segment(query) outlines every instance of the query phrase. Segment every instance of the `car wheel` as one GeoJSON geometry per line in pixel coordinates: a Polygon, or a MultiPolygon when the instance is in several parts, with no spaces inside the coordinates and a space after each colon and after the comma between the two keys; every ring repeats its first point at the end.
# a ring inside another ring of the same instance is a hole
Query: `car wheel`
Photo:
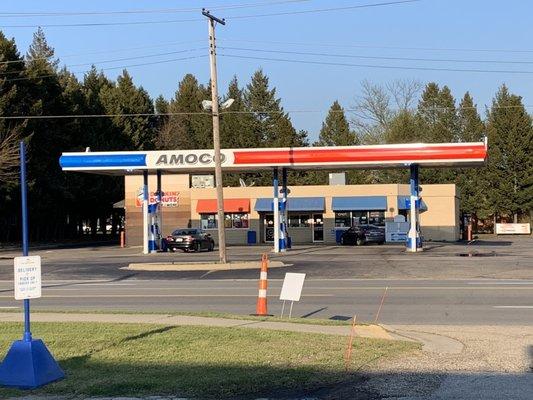
{"type": "Polygon", "coordinates": [[[168,249],[172,252],[176,252],[176,248],[170,248],[168,249]]]}
{"type": "Polygon", "coordinates": [[[359,246],[360,246],[364,245],[365,241],[364,238],[360,237],[357,237],[356,241],[356,245],[359,246]]]}
{"type": "Polygon", "coordinates": [[[201,250],[201,243],[197,242],[196,242],[194,246],[194,251],[196,252],[200,252],[201,250]]]}
{"type": "Polygon", "coordinates": [[[382,245],[386,242],[380,241],[382,242],[378,242],[379,245],[382,245]]]}

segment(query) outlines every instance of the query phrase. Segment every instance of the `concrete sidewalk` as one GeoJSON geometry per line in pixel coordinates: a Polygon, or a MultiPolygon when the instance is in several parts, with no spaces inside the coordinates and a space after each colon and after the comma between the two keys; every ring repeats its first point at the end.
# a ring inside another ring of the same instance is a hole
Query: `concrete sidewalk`
{"type": "MultiPolygon", "coordinates": [[[[315,325],[310,324],[283,322],[259,321],[242,319],[214,318],[194,316],[160,314],[109,314],[87,313],[48,313],[32,312],[32,321],[37,322],[85,322],[154,324],[172,326],[201,326],[220,327],[274,330],[346,336],[350,335],[351,325],[341,326],[315,325]]],[[[379,325],[356,325],[355,335],[360,337],[393,340],[402,338],[392,335],[379,325]]],[[[0,322],[23,322],[23,313],[0,313],[0,322]]]]}

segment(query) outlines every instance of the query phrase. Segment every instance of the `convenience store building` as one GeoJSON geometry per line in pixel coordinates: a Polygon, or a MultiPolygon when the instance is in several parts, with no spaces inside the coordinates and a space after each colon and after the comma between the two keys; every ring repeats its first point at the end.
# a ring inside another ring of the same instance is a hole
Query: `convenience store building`
{"type": "MultiPolygon", "coordinates": [[[[289,186],[290,194],[287,201],[288,215],[287,228],[293,244],[336,244],[337,231],[343,231],[352,225],[369,223],[384,226],[387,221],[391,222],[399,216],[408,217],[409,209],[407,205],[410,192],[409,185],[401,184],[289,186]]],[[[191,188],[192,176],[184,175],[163,175],[162,220],[161,232],[163,236],[169,235],[173,229],[187,227],[205,229],[217,241],[217,215],[216,192],[214,188],[191,188]]],[[[246,245],[249,241],[249,231],[254,232],[256,244],[271,244],[274,239],[274,216],[272,208],[272,187],[224,187],[224,202],[226,237],[228,245],[246,245]]],[[[421,233],[425,240],[454,241],[460,238],[459,223],[460,196],[454,184],[440,185],[422,185],[423,200],[420,221],[421,233]]],[[[138,197],[143,184],[142,176],[125,176],[126,244],[133,245],[142,245],[142,203],[138,197]]],[[[150,203],[156,203],[156,176],[149,175],[150,203]]],[[[392,236],[393,241],[405,242],[405,235],[392,236]]]]}

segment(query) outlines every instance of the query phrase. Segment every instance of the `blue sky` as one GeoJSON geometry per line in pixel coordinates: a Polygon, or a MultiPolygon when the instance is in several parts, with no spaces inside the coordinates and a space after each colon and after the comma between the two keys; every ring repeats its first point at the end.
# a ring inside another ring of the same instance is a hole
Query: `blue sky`
{"type": "MultiPolygon", "coordinates": [[[[9,17],[1,13],[16,12],[55,12],[111,11],[139,9],[194,8],[249,4],[256,4],[251,8],[216,10],[214,14],[228,18],[228,25],[217,27],[218,47],[235,47],[256,49],[322,53],[356,56],[446,59],[445,62],[365,59],[252,52],[219,48],[219,54],[240,54],[249,56],[388,66],[533,71],[533,25],[531,21],[533,2],[518,0],[427,0],[414,3],[318,13],[243,19],[229,18],[235,16],[340,7],[382,2],[386,0],[312,0],[281,4],[277,1],[253,0],[207,0],[203,1],[127,0],[77,2],[71,1],[3,0],[0,6],[0,27],[8,37],[14,37],[22,53],[26,52],[35,28],[14,28],[6,25],[22,25],[198,19],[190,22],[141,25],[71,27],[43,27],[48,39],[63,64],[70,65],[90,63],[105,68],[207,54],[207,23],[201,19],[200,12],[184,13],[132,15],[97,15],[56,17],[9,17]],[[102,63],[107,61],[163,53],[174,53],[152,57],[102,63]],[[525,62],[521,64],[480,63],[480,60],[525,62]],[[476,60],[475,64],[454,62],[449,60],[476,60]],[[477,51],[483,49],[507,50],[507,52],[477,51]],[[404,48],[428,48],[433,50],[408,49],[404,48]],[[447,51],[441,49],[471,49],[447,51]],[[176,53],[182,50],[192,50],[184,53],[176,53]]],[[[360,82],[365,79],[382,85],[396,79],[417,79],[422,82],[435,81],[449,86],[457,99],[470,90],[482,113],[501,83],[506,83],[513,92],[523,96],[525,105],[532,105],[533,74],[487,73],[405,70],[306,64],[222,57],[219,58],[219,83],[222,93],[234,73],[244,85],[256,69],[262,67],[276,87],[286,110],[314,110],[318,112],[290,114],[296,128],[308,130],[312,139],[316,138],[322,122],[332,102],[337,98],[345,108],[350,108],[359,92],[360,82]]],[[[184,73],[192,72],[202,82],[207,82],[209,77],[208,59],[204,57],[128,68],[136,83],[145,87],[154,98],[160,94],[170,99],[184,73]]],[[[109,77],[115,77],[121,69],[106,70],[109,77]]],[[[72,71],[84,71],[88,66],[71,66],[72,71]]]]}

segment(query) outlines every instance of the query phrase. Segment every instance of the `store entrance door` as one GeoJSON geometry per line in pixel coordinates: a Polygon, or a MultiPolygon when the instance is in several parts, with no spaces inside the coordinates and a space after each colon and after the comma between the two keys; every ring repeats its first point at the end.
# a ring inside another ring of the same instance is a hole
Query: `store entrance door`
{"type": "Polygon", "coordinates": [[[267,243],[273,243],[274,241],[274,218],[273,214],[265,214],[264,221],[264,241],[267,243]]]}
{"type": "Polygon", "coordinates": [[[313,226],[313,242],[322,242],[324,241],[323,220],[323,214],[313,214],[313,220],[312,218],[313,226]]]}

